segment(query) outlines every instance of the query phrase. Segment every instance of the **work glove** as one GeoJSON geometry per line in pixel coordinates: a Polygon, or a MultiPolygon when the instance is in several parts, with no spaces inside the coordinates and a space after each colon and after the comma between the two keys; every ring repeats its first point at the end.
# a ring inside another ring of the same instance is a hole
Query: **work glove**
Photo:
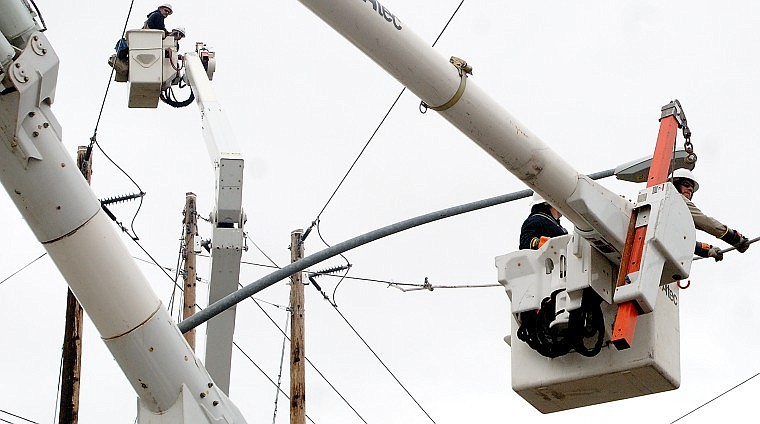
{"type": "Polygon", "coordinates": [[[745,252],[750,246],[749,240],[737,231],[729,228],[726,233],[721,239],[725,241],[733,246],[741,253],[745,252]]]}
{"type": "Polygon", "coordinates": [[[714,258],[716,262],[723,260],[723,254],[720,249],[714,246],[701,242],[697,242],[695,248],[694,253],[698,256],[704,258],[714,258]]]}
{"type": "Polygon", "coordinates": [[[723,260],[723,254],[720,250],[720,249],[714,246],[710,246],[707,253],[707,257],[714,258],[716,262],[723,260]]]}
{"type": "Polygon", "coordinates": [[[750,243],[747,237],[742,236],[741,240],[736,244],[734,245],[738,252],[743,253],[749,248],[750,244],[750,243]]]}

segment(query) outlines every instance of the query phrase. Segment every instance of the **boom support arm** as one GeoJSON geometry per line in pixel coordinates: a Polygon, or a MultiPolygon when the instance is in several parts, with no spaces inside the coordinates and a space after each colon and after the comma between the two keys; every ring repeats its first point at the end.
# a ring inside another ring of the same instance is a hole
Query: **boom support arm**
{"type": "MultiPolygon", "coordinates": [[[[209,61],[205,66],[197,53],[189,53],[184,55],[185,77],[192,89],[202,116],[203,133],[216,178],[215,208],[211,218],[213,229],[211,257],[212,257],[211,278],[209,289],[209,303],[215,302],[238,289],[241,256],[244,249],[244,230],[245,216],[242,206],[242,188],[244,164],[243,157],[231,131],[231,127],[215,95],[209,80],[213,68],[209,68],[209,61]]],[[[229,393],[232,345],[236,311],[233,307],[209,321],[207,327],[206,358],[205,365],[217,384],[225,393],[229,393]]],[[[197,52],[202,55],[207,53],[200,43],[197,52]]]]}

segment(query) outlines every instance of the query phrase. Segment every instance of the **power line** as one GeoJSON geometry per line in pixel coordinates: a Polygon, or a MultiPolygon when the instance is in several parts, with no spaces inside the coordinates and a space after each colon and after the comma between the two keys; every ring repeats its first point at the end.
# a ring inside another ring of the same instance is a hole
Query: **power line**
{"type": "MultiPolygon", "coordinates": [[[[183,253],[185,248],[184,244],[184,240],[185,226],[183,221],[181,234],[179,238],[180,240],[176,265],[174,281],[168,307],[171,315],[173,313],[172,310],[178,284],[179,275],[181,274],[180,269],[184,264],[185,256],[183,253]]],[[[178,317],[181,316],[182,307],[180,306],[177,311],[178,317]]],[[[183,278],[187,279],[187,276],[183,274],[183,278]]]]}
{"type": "Polygon", "coordinates": [[[390,369],[374,350],[347,319],[333,302],[331,302],[324,292],[319,289],[316,285],[312,284],[322,295],[340,316],[344,321],[361,341],[399,385],[407,394],[427,417],[431,422],[435,424],[435,420],[430,415],[422,406],[390,369]]]}
{"type": "MultiPolygon", "coordinates": [[[[40,424],[36,422],[28,419],[24,417],[14,414],[4,410],[0,409],[0,412],[4,413],[11,416],[25,421],[26,422],[34,424],[40,424]]],[[[5,422],[13,424],[13,423],[9,421],[3,420],[5,422]]],[[[3,419],[1,418],[0,418],[1,421],[3,419]]]]}
{"type": "Polygon", "coordinates": [[[372,133],[359,153],[326,202],[314,220],[304,233],[302,240],[306,238],[313,227],[318,224],[321,216],[344,182],[358,161],[374,138],[377,133],[395,106],[406,89],[406,87],[403,87],[375,129],[372,133]]]}
{"type": "Polygon", "coordinates": [[[0,280],[0,284],[2,284],[31,265],[38,260],[47,255],[46,251],[39,256],[16,271],[11,274],[1,281],[0,280]]]}
{"type": "MultiPolygon", "coordinates": [[[[277,380],[277,388],[276,395],[274,403],[274,408],[272,424],[275,424],[278,407],[279,395],[282,390],[281,389],[282,372],[284,363],[284,357],[285,349],[287,342],[287,337],[283,337],[279,370],[277,380]]],[[[286,322],[285,329],[287,331],[290,318],[290,314],[287,314],[286,318],[286,322]]]]}
{"type": "MultiPolygon", "coordinates": [[[[347,171],[314,220],[302,236],[302,240],[305,240],[312,228],[318,224],[321,216],[338,191],[373,139],[392,111],[407,88],[403,87],[381,120],[372,133],[347,171]]],[[[464,0],[461,1],[431,46],[434,47],[441,37],[463,4],[464,0]]]]}
{"type": "Polygon", "coordinates": [[[246,237],[256,248],[260,253],[266,257],[274,267],[279,268],[281,267],[257,245],[258,244],[252,239],[248,233],[246,233],[246,237]]]}
{"type": "Polygon", "coordinates": [[[756,373],[756,374],[739,383],[736,385],[720,394],[694,409],[685,414],[670,423],[672,424],[682,419],[701,408],[721,397],[742,385],[756,377],[760,374],[760,373],[756,373]]]}
{"type": "MultiPolygon", "coordinates": [[[[104,96],[98,116],[92,138],[91,137],[90,151],[92,146],[92,142],[95,142],[96,133],[100,122],[111,83],[114,71],[115,71],[115,64],[111,70],[108,83],[105,91],[104,96]]],[[[126,28],[134,5],[134,0],[132,0],[125,21],[122,31],[121,36],[122,38],[126,32],[126,28]]]]}
{"type": "MultiPolygon", "coordinates": [[[[367,422],[359,413],[337,389],[326,377],[311,361],[308,357],[304,356],[307,362],[331,388],[344,402],[365,424],[367,424],[367,422]]],[[[283,335],[289,342],[290,340],[287,334],[274,320],[259,303],[255,299],[251,297],[254,302],[270,321],[283,335]]]]}
{"type": "MultiPolygon", "coordinates": [[[[466,213],[532,196],[533,191],[529,189],[524,190],[480,200],[428,213],[377,229],[342,242],[334,246],[315,253],[288,265],[257,280],[230,294],[208,306],[205,310],[192,316],[179,324],[180,331],[185,332],[203,323],[249,297],[297,272],[344,252],[397,233],[419,226],[466,213]]],[[[614,168],[586,175],[591,179],[601,179],[614,175],[614,168]]]]}
{"type": "MultiPolygon", "coordinates": [[[[431,285],[427,283],[414,283],[396,282],[388,280],[372,278],[351,276],[345,276],[328,273],[320,273],[320,275],[359,281],[372,282],[389,286],[400,289],[402,291],[410,291],[424,289],[431,291],[434,289],[450,289],[473,288],[478,288],[501,287],[501,284],[460,284],[438,285],[431,285]],[[404,286],[413,288],[405,290],[400,288],[404,286]]],[[[282,267],[245,261],[241,261],[241,264],[243,264],[273,269],[280,269],[282,267]]],[[[305,271],[311,274],[316,274],[307,270],[306,270],[305,271]]]]}
{"type": "MultiPolygon", "coordinates": [[[[108,81],[92,135],[85,156],[84,160],[89,161],[93,146],[96,145],[103,155],[120,171],[137,187],[140,193],[144,194],[138,183],[107,154],[97,140],[97,131],[101,120],[115,70],[115,60],[111,68],[108,81]]],[[[132,239],[139,239],[134,229],[134,223],[143,203],[143,198],[141,195],[139,204],[130,224],[132,234],[129,234],[126,228],[122,226],[108,210],[104,205],[103,207],[112,219],[120,225],[123,231],[127,233],[132,239]]],[[[134,4],[134,0],[132,0],[122,29],[121,36],[123,39],[134,4]]]]}
{"type": "Polygon", "coordinates": [[[448,27],[448,26],[452,21],[455,16],[463,4],[465,0],[461,0],[461,1],[439,34],[435,40],[432,45],[432,47],[436,47],[435,46],[440,39],[443,34],[448,27]]]}
{"type": "MultiPolygon", "coordinates": [[[[281,393],[290,401],[290,397],[282,390],[278,384],[274,382],[258,364],[243,350],[237,343],[233,341],[233,345],[257,368],[272,384],[276,386],[281,393]]],[[[306,418],[313,423],[315,422],[306,414],[306,418]]]]}

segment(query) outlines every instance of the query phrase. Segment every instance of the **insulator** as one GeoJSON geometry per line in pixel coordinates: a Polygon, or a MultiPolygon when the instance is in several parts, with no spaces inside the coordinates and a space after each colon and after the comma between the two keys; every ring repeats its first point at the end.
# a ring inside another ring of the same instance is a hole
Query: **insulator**
{"type": "Polygon", "coordinates": [[[138,193],[128,194],[124,195],[111,197],[103,200],[100,200],[101,204],[105,205],[117,203],[132,200],[143,197],[147,193],[143,192],[138,193]]]}
{"type": "Polygon", "coordinates": [[[316,277],[341,271],[346,270],[351,268],[350,264],[346,265],[329,268],[321,271],[314,272],[316,273],[311,273],[311,276],[316,277]]]}

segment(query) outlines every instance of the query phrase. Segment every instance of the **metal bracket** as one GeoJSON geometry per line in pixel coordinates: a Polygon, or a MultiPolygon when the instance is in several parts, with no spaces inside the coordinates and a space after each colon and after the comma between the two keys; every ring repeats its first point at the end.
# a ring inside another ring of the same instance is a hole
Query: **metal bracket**
{"type": "Polygon", "coordinates": [[[662,107],[661,112],[661,120],[668,116],[674,116],[678,124],[679,128],[682,128],[683,135],[685,140],[684,145],[684,149],[688,154],[685,160],[688,164],[694,164],[697,160],[697,156],[693,151],[693,146],[690,140],[692,133],[688,126],[684,110],[680,103],[677,99],[662,107]]]}
{"type": "Polygon", "coordinates": [[[460,77],[460,83],[458,89],[450,100],[439,106],[431,106],[421,100],[420,109],[421,113],[426,113],[427,109],[431,109],[437,111],[443,111],[450,108],[459,101],[465,91],[467,76],[472,74],[472,66],[468,65],[467,62],[462,59],[452,56],[450,59],[450,63],[457,69],[460,77]]]}

